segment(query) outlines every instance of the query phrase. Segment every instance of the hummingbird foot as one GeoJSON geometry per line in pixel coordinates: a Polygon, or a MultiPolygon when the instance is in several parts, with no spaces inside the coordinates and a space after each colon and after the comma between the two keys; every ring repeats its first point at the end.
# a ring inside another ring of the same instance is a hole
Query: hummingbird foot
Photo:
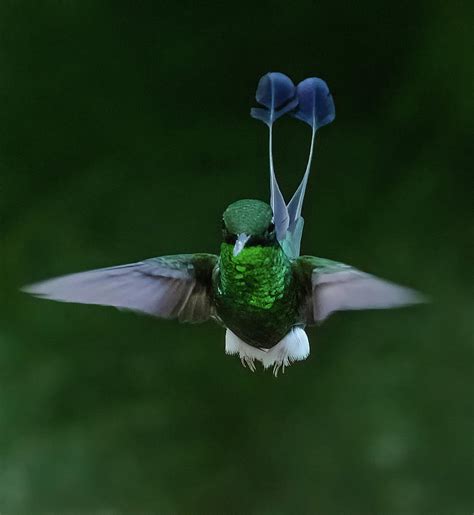
{"type": "Polygon", "coordinates": [[[255,360],[262,361],[264,352],[261,350],[246,343],[236,335],[229,329],[227,328],[225,342],[225,353],[231,355],[239,355],[242,365],[253,372],[256,370],[255,364],[255,360]]]}
{"type": "Polygon", "coordinates": [[[290,331],[280,342],[270,349],[259,349],[248,344],[236,335],[228,328],[226,332],[225,350],[228,355],[239,355],[242,365],[254,372],[256,368],[255,361],[260,361],[265,369],[272,367],[275,378],[281,369],[284,374],[285,368],[294,362],[306,359],[310,352],[309,341],[305,332],[301,327],[293,327],[290,331]]]}
{"type": "Polygon", "coordinates": [[[251,358],[247,356],[240,356],[241,362],[244,368],[248,367],[252,372],[255,372],[256,368],[254,362],[254,358],[251,358]]]}
{"type": "Polygon", "coordinates": [[[278,344],[268,350],[264,355],[262,362],[265,369],[273,367],[273,374],[276,378],[280,369],[284,372],[286,367],[290,366],[294,361],[298,361],[306,359],[310,352],[309,340],[303,328],[295,326],[290,331],[278,344]]]}

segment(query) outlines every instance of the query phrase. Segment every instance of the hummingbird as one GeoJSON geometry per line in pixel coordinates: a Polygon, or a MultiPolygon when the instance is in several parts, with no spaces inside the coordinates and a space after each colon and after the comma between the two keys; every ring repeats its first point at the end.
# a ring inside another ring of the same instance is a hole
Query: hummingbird
{"type": "Polygon", "coordinates": [[[27,286],[23,290],[38,297],[57,301],[112,306],[163,318],[195,323],[214,320],[225,328],[225,353],[238,356],[244,366],[254,372],[259,361],[265,369],[272,368],[275,376],[292,363],[306,359],[311,351],[305,327],[322,323],[334,311],[391,308],[423,302],[425,298],[414,290],[376,277],[343,263],[319,257],[299,255],[304,222],[301,214],[318,129],[332,122],[335,117],[334,101],[325,80],[314,77],[306,78],[296,86],[288,76],[279,72],[270,72],[260,78],[255,96],[260,107],[251,109],[251,116],[267,125],[269,132],[270,203],[251,199],[237,200],[225,209],[222,219],[222,240],[218,254],[205,253],[183,254],[157,257],[133,263],[66,275],[27,286]],[[311,139],[307,164],[302,180],[290,201],[286,203],[279,187],[274,169],[272,136],[274,122],[286,115],[310,125],[311,139]]]}

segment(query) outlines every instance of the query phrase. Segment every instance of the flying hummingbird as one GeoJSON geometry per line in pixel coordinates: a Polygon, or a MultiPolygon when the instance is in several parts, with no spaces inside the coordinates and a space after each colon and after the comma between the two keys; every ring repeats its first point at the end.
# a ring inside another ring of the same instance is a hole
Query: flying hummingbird
{"type": "Polygon", "coordinates": [[[295,86],[289,77],[279,72],[271,72],[263,76],[258,83],[256,98],[261,107],[252,109],[251,116],[266,123],[269,130],[270,203],[248,199],[235,201],[223,212],[222,227],[223,236],[219,254],[198,253],[158,257],[130,264],[72,274],[28,286],[23,290],[38,297],[60,301],[112,306],[144,313],[157,317],[177,319],[182,322],[203,322],[211,318],[226,328],[225,353],[239,355],[243,365],[255,371],[255,361],[260,361],[265,369],[272,366],[275,375],[293,362],[306,359],[311,350],[304,327],[320,323],[335,311],[399,307],[424,301],[422,296],[413,290],[386,281],[339,262],[312,256],[300,256],[300,245],[303,229],[302,206],[311,165],[317,130],[335,119],[334,101],[326,83],[320,78],[307,78],[295,86]],[[312,130],[308,162],[302,181],[287,205],[275,177],[272,152],[272,137],[273,123],[284,115],[289,115],[308,124],[312,130]]]}

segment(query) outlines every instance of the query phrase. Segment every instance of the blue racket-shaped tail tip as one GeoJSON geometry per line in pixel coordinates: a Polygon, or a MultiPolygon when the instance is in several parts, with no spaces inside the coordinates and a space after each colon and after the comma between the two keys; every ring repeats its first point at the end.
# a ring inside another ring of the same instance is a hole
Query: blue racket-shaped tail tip
{"type": "Polygon", "coordinates": [[[257,102],[264,107],[251,109],[251,116],[262,121],[270,126],[276,120],[285,114],[295,109],[298,103],[296,95],[296,89],[291,79],[282,73],[278,72],[271,72],[262,76],[257,86],[256,97],[257,102]]]}
{"type": "Polygon", "coordinates": [[[308,78],[299,83],[296,88],[296,93],[298,100],[298,104],[297,108],[291,115],[309,124],[315,130],[332,122],[335,117],[335,107],[333,99],[329,89],[325,81],[321,79],[313,77],[314,78],[308,78]]]}

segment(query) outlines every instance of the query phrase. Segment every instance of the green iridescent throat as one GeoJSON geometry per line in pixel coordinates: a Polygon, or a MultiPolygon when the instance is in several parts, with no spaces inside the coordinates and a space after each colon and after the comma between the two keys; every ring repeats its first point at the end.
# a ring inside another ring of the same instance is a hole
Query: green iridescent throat
{"type": "Polygon", "coordinates": [[[216,301],[218,313],[226,325],[235,333],[246,341],[257,346],[271,347],[284,337],[294,323],[297,309],[296,302],[291,286],[292,278],[291,264],[279,245],[271,246],[250,246],[243,249],[237,256],[233,256],[233,245],[225,243],[221,244],[220,271],[216,286],[216,301]]]}

